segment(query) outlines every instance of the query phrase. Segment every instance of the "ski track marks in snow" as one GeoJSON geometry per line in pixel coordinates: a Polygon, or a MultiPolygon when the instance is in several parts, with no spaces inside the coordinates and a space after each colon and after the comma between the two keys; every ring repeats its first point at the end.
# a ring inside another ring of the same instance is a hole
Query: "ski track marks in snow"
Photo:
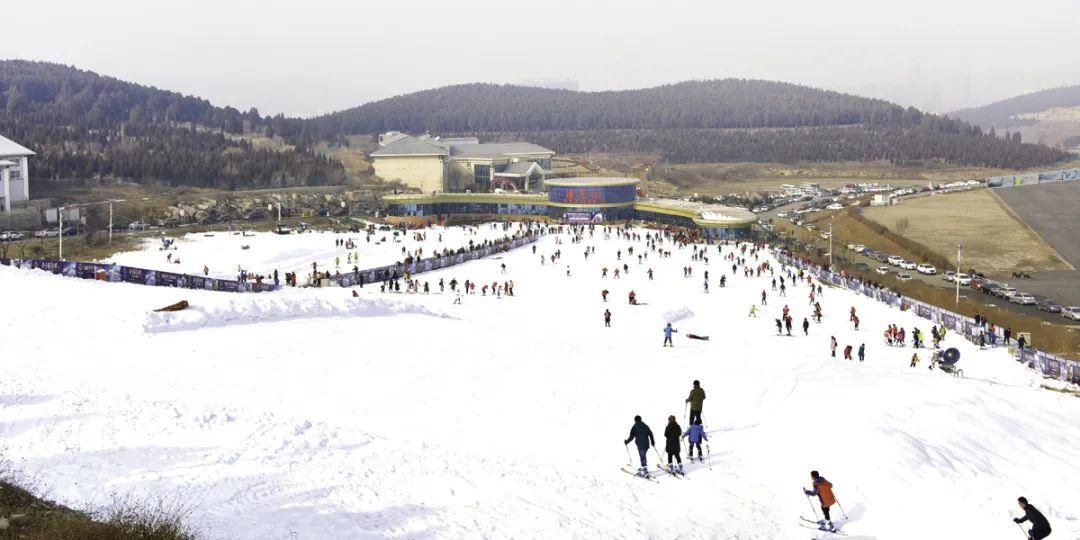
{"type": "MultiPolygon", "coordinates": [[[[1076,453],[1080,405],[1075,398],[1037,389],[1042,378],[1012,361],[1003,350],[979,350],[953,334],[945,342],[962,350],[961,366],[972,379],[956,379],[924,367],[907,368],[912,349],[884,347],[878,330],[890,323],[929,330],[929,322],[840,289],[828,288],[822,298],[824,320],[811,326],[810,336],[776,337],[772,319],[788,301],[797,322],[809,314],[805,285],[790,284],[787,299],[772,292],[758,319],[745,316],[769,280],[728,275],[728,285],[704,294],[699,282],[678,277],[692,251],[665,244],[674,256],[634,265],[619,281],[599,277],[619,249],[645,243],[586,236],[584,244],[598,247],[587,263],[566,234],[511,253],[419,276],[423,280],[516,281],[516,298],[468,295],[456,306],[452,294],[392,295],[373,289],[311,289],[249,295],[90,282],[0,267],[0,294],[17,308],[0,320],[5,376],[0,378],[0,430],[5,459],[47,487],[57,500],[80,507],[108,506],[113,492],[151,498],[176,494],[196,505],[195,522],[212,538],[720,538],[765,539],[814,537],[796,521],[811,511],[800,491],[813,467],[830,479],[851,519],[843,528],[848,538],[1017,538],[1015,497],[1026,494],[1052,521],[1055,538],[1080,538],[1076,453]],[[704,412],[713,469],[694,463],[685,480],[638,481],[616,470],[628,459],[621,445],[634,414],[642,414],[663,446],[664,418],[681,415],[691,380],[700,379],[708,394],[704,412]],[[867,343],[866,363],[832,359],[827,352],[830,334],[843,345],[867,343]],[[661,348],[661,318],[682,320],[673,348],[661,348]],[[149,309],[189,299],[192,311],[147,315],[149,309]],[[846,319],[849,306],[857,306],[864,330],[855,333],[846,319]],[[541,267],[538,258],[558,249],[564,259],[541,267]],[[628,290],[654,305],[627,306],[628,290]],[[613,328],[603,328],[601,313],[613,311],[613,328]],[[687,340],[689,331],[712,336],[710,341],[687,340]],[[55,339],[51,326],[61,325],[66,339],[55,339]],[[607,304],[598,295],[604,287],[612,292],[607,304]]],[[[302,271],[316,255],[325,269],[336,255],[331,234],[262,238],[244,251],[224,249],[249,239],[187,238],[178,251],[186,264],[235,270],[237,256],[253,256],[252,264],[290,262],[302,271]]],[[[361,254],[363,261],[418,246],[410,237],[361,254]]],[[[709,246],[713,264],[688,263],[718,276],[731,269],[709,246]]],[[[164,253],[148,250],[130,257],[161,262],[164,253]]],[[[447,239],[483,238],[449,229],[447,239]]]]}

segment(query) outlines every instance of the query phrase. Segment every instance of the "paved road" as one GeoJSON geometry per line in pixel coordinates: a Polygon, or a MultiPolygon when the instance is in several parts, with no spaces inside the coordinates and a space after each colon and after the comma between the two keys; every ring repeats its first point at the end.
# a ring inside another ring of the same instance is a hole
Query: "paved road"
{"type": "MultiPolygon", "coordinates": [[[[1010,187],[991,190],[998,197],[1075,268],[1080,268],[1080,181],[1010,187]]],[[[1073,286],[1080,288],[1080,281],[1073,286]]]]}

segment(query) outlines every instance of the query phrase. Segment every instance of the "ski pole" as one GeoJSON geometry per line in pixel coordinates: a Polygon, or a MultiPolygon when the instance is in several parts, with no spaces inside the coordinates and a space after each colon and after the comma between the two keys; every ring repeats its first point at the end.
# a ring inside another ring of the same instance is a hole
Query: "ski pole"
{"type": "Polygon", "coordinates": [[[708,461],[708,466],[710,470],[712,470],[711,461],[711,449],[709,446],[708,442],[706,442],[707,457],[708,461]]]}
{"type": "Polygon", "coordinates": [[[662,470],[663,468],[663,460],[661,455],[660,455],[658,450],[654,444],[653,446],[654,452],[655,452],[658,458],[658,468],[659,466],[662,470]]]}
{"type": "Polygon", "coordinates": [[[1030,539],[1031,537],[1024,529],[1023,527],[1020,523],[1016,523],[1016,524],[1020,529],[1022,533],[1025,537],[1030,539]]]}
{"type": "Polygon", "coordinates": [[[841,511],[843,515],[845,520],[848,520],[848,517],[841,504],[839,500],[834,495],[834,499],[836,500],[837,505],[841,511]]]}
{"type": "Polygon", "coordinates": [[[815,518],[815,520],[818,520],[818,515],[816,507],[813,504],[810,499],[810,495],[806,495],[805,491],[804,490],[804,495],[807,499],[809,505],[811,506],[813,514],[815,518]]]}
{"type": "Polygon", "coordinates": [[[628,457],[628,466],[632,466],[632,458],[629,449],[628,444],[624,444],[624,449],[625,447],[628,457]]]}
{"type": "Polygon", "coordinates": [[[685,403],[684,406],[684,421],[688,421],[688,403],[685,403]]]}

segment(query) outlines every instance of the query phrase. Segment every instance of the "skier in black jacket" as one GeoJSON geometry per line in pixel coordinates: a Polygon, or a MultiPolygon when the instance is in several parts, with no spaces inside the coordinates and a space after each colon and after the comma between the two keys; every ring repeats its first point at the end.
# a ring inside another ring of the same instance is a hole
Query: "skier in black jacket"
{"type": "Polygon", "coordinates": [[[644,423],[639,415],[634,417],[634,424],[631,429],[629,436],[624,443],[624,445],[629,444],[632,440],[635,441],[639,454],[641,466],[638,471],[639,476],[647,476],[647,462],[646,458],[647,452],[650,446],[655,446],[655,440],[651,429],[644,423]]]}
{"type": "Polygon", "coordinates": [[[668,471],[672,474],[683,474],[681,455],[681,442],[682,430],[676,420],[676,416],[672,415],[668,417],[668,423],[664,433],[666,444],[665,450],[668,455],[668,471]],[[677,461],[677,466],[672,464],[672,457],[677,461]]]}
{"type": "Polygon", "coordinates": [[[1024,510],[1025,514],[1023,518],[1014,518],[1014,522],[1019,524],[1025,521],[1030,521],[1032,527],[1028,534],[1030,540],[1040,540],[1048,537],[1051,533],[1051,528],[1047,520],[1043,514],[1032,505],[1030,505],[1025,497],[1018,497],[1018,505],[1024,510]]]}

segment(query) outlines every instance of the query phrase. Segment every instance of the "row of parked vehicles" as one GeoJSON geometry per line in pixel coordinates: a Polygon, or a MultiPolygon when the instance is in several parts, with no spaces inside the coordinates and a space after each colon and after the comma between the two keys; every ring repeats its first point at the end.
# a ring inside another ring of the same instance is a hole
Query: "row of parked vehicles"
{"type": "MultiPolygon", "coordinates": [[[[1059,313],[1066,319],[1080,321],[1080,306],[1063,307],[1052,299],[1039,297],[1019,290],[1006,284],[991,280],[981,273],[959,273],[949,270],[940,274],[946,282],[954,283],[977,290],[989,295],[998,297],[1015,304],[1036,306],[1039,310],[1050,313],[1059,313]]],[[[918,264],[898,256],[876,251],[860,244],[850,244],[847,248],[879,262],[888,263],[874,269],[878,274],[886,275],[894,272],[894,267],[904,270],[912,270],[925,275],[937,275],[938,271],[934,266],[926,263],[918,264]]],[[[894,275],[899,281],[908,281],[914,278],[909,272],[896,271],[894,275]]]]}
{"type": "MultiPolygon", "coordinates": [[[[0,233],[0,241],[19,241],[26,239],[26,234],[19,231],[4,231],[0,233]]],[[[35,238],[52,238],[60,236],[60,231],[54,228],[38,230],[31,235],[35,238]]],[[[73,236],[79,233],[75,227],[66,227],[63,231],[63,236],[73,236]]]]}

